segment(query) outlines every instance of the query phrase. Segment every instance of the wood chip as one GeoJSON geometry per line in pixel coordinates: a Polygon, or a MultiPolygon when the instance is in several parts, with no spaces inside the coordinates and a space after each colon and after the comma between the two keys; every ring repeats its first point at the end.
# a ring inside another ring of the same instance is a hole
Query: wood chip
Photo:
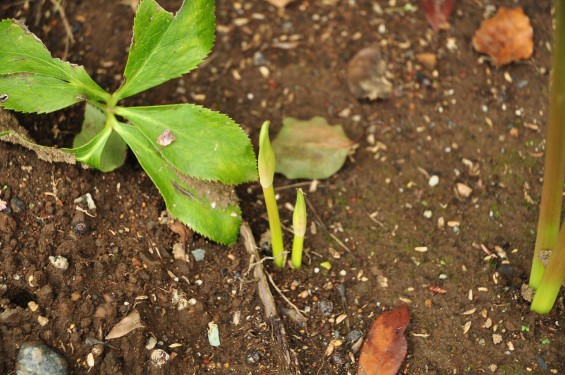
{"type": "Polygon", "coordinates": [[[133,310],[129,314],[117,323],[108,334],[105,338],[107,340],[118,338],[124,336],[135,329],[144,327],[141,322],[140,314],[137,310],[133,310]]]}

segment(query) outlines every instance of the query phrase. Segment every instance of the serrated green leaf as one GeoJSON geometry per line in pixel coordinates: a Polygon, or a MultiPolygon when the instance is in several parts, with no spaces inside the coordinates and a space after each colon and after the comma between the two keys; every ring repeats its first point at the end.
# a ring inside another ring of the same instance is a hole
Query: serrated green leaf
{"type": "Polygon", "coordinates": [[[34,112],[37,113],[46,113],[55,111],[64,108],[81,101],[85,100],[82,91],[66,82],[60,80],[56,78],[33,74],[24,73],[20,74],[0,75],[0,94],[3,98],[0,102],[0,106],[8,109],[26,113],[34,112]]]}
{"type": "Polygon", "coordinates": [[[101,111],[95,107],[87,103],[85,109],[85,114],[81,132],[74,138],[73,145],[73,149],[67,151],[75,154],[78,160],[104,172],[111,171],[123,165],[126,157],[127,145],[121,136],[111,130],[111,124],[106,130],[106,115],[101,111]],[[94,141],[99,134],[102,138],[94,141]],[[110,130],[110,134],[106,136],[107,131],[110,130]],[[104,141],[100,142],[103,138],[104,141]]]}
{"type": "Polygon", "coordinates": [[[272,143],[276,158],[276,172],[281,173],[290,179],[304,178],[311,179],[322,179],[330,177],[342,167],[350,150],[354,144],[346,135],[341,125],[329,125],[324,117],[314,117],[309,120],[300,120],[288,117],[283,120],[283,126],[277,137],[272,143]]]}
{"type": "Polygon", "coordinates": [[[126,118],[138,127],[152,145],[158,148],[162,156],[177,169],[183,173],[199,179],[218,181],[229,184],[239,184],[257,179],[256,161],[251,142],[247,136],[237,124],[227,116],[196,105],[188,104],[145,107],[116,107],[116,113],[126,118]],[[171,144],[164,146],[164,144],[159,145],[158,140],[168,129],[175,139],[171,144]]]}
{"type": "Polygon", "coordinates": [[[155,0],[141,0],[134,22],[134,34],[124,75],[125,81],[123,85],[115,94],[118,99],[125,98],[182,75],[193,69],[208,55],[212,48],[214,40],[215,22],[213,0],[198,0],[184,1],[180,9],[175,16],[161,8],[155,0]]]}
{"type": "Polygon", "coordinates": [[[136,127],[122,123],[117,123],[115,129],[126,141],[136,156],[143,168],[160,191],[171,214],[190,227],[195,231],[217,242],[228,245],[234,244],[237,240],[241,221],[240,211],[235,194],[229,186],[193,179],[180,173],[163,159],[158,148],[143,135],[136,127]]]}
{"type": "MultiPolygon", "coordinates": [[[[79,96],[83,98],[102,101],[108,100],[110,96],[93,81],[82,66],[72,65],[59,59],[53,58],[41,41],[23,25],[14,20],[2,20],[0,24],[0,75],[31,76],[39,76],[48,77],[53,80],[34,80],[28,79],[28,83],[33,85],[34,90],[40,90],[43,84],[53,85],[56,90],[54,96],[63,95],[68,98],[79,96]],[[53,82],[59,80],[58,84],[53,82]]],[[[15,98],[10,98],[0,106],[4,106],[15,98]]],[[[4,86],[0,90],[0,95],[6,94],[4,86]]],[[[31,113],[37,105],[25,111],[31,113]]]]}

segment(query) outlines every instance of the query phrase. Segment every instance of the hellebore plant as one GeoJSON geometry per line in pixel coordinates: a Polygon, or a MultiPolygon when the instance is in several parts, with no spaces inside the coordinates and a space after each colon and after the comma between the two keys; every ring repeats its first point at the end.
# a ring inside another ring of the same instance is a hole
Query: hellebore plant
{"type": "Polygon", "coordinates": [[[541,203],[536,242],[529,284],[536,292],[530,308],[534,311],[541,314],[549,313],[554,304],[565,276],[565,226],[560,224],[562,202],[563,186],[565,179],[565,0],[558,0],[556,3],[553,58],[550,83],[549,124],[548,129],[541,203]],[[545,267],[543,259],[547,253],[551,254],[545,267]]]}
{"type": "MultiPolygon", "coordinates": [[[[278,268],[283,268],[286,260],[280,218],[273,185],[275,169],[275,155],[270,143],[269,134],[269,121],[263,123],[260,133],[259,142],[258,162],[259,180],[262,187],[267,210],[271,237],[271,241],[274,263],[278,268]]],[[[292,266],[296,269],[300,268],[302,260],[302,254],[303,242],[306,229],[306,209],[303,195],[301,190],[297,190],[297,200],[293,215],[294,236],[292,254],[292,266]]]]}
{"type": "MultiPolygon", "coordinates": [[[[75,138],[74,147],[63,151],[74,155],[75,159],[102,171],[112,171],[124,163],[127,146],[132,149],[140,164],[160,191],[171,214],[196,231],[219,243],[232,244],[237,240],[241,218],[238,202],[232,188],[222,184],[239,184],[257,179],[255,156],[249,139],[239,126],[227,116],[193,104],[180,104],[138,107],[127,107],[120,105],[120,101],[189,72],[198,66],[212,50],[215,36],[214,0],[193,0],[184,2],[175,16],[161,8],[155,0],[142,0],[136,14],[133,29],[133,36],[121,87],[114,93],[107,93],[90,77],[84,68],[52,57],[40,40],[16,20],[4,20],[0,22],[0,107],[21,112],[49,113],[82,102],[86,102],[85,119],[82,132],[75,138]]],[[[0,132],[0,137],[18,137],[21,143],[32,143],[14,132],[0,132]]]]}

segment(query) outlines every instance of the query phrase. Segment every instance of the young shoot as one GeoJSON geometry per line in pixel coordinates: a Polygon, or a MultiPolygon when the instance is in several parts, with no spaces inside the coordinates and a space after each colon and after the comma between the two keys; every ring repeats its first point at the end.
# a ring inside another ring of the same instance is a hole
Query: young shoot
{"type": "Polygon", "coordinates": [[[565,275],[565,226],[559,232],[562,202],[563,186],[565,178],[565,0],[556,0],[553,59],[550,83],[549,122],[548,129],[541,203],[536,242],[529,283],[531,287],[537,291],[531,306],[532,311],[542,314],[549,313],[554,304],[565,275]],[[539,254],[548,250],[552,252],[545,268],[539,254]]]}
{"type": "Polygon", "coordinates": [[[275,170],[275,155],[270,143],[269,134],[269,121],[263,123],[260,133],[259,143],[258,162],[259,179],[263,190],[267,211],[271,237],[272,251],[275,265],[280,268],[283,268],[285,263],[284,248],[281,223],[273,186],[273,182],[275,170]]]}
{"type": "Polygon", "coordinates": [[[299,269],[302,263],[303,243],[307,225],[307,216],[304,195],[302,189],[298,189],[296,202],[293,214],[293,222],[294,236],[291,257],[291,261],[293,269],[299,269]]]}

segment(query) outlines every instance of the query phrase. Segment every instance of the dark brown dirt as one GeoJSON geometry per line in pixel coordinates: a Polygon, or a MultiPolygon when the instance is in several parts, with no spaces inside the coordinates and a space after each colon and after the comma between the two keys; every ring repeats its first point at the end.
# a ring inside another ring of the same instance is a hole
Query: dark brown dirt
{"type": "MultiPolygon", "coordinates": [[[[196,102],[230,115],[256,140],[261,122],[271,119],[273,135],[285,116],[304,118],[320,115],[342,126],[360,145],[341,171],[307,195],[312,207],[309,218],[317,223],[317,234],[307,234],[305,266],[299,271],[272,272],[276,284],[309,318],[304,328],[297,325],[284,313],[290,306],[274,292],[304,374],[355,374],[356,360],[346,336],[355,329],[365,334],[376,314],[405,302],[410,306],[411,324],[408,329],[408,356],[401,370],[404,374],[565,373],[563,292],[550,316],[534,315],[520,295],[520,285],[527,281],[535,237],[544,146],[551,33],[550,7],[546,2],[520,1],[534,26],[535,52],[530,60],[496,69],[470,48],[471,37],[483,18],[484,2],[459,0],[450,31],[433,35],[421,12],[406,13],[390,8],[391,2],[402,8],[404,1],[295,1],[281,14],[265,1],[217,2],[217,43],[206,65],[193,73],[130,99],[130,104],[196,102]],[[347,62],[359,49],[379,42],[396,90],[389,101],[359,102],[350,93],[345,79],[347,62]],[[437,74],[420,66],[414,58],[418,52],[432,52],[438,57],[437,74]],[[496,247],[507,252],[508,265],[499,258],[486,261],[483,247],[496,254],[496,247]],[[474,189],[468,199],[458,199],[453,192],[458,182],[474,189]],[[323,356],[331,338],[345,342],[329,357],[323,356]],[[439,185],[430,188],[427,175],[439,175],[439,185]],[[266,79],[260,74],[257,62],[265,65],[271,74],[266,79]],[[347,305],[343,305],[337,286],[345,286],[347,305]],[[442,287],[446,294],[434,294],[429,287],[442,287]],[[319,265],[326,260],[333,264],[329,272],[319,265]],[[337,315],[348,313],[346,321],[336,324],[337,315]],[[350,250],[351,254],[330,237],[330,232],[350,250]],[[502,342],[495,344],[492,335],[500,335],[502,342]],[[377,2],[385,13],[374,12],[377,2]],[[324,316],[329,301],[334,307],[324,316]],[[426,246],[426,253],[413,249],[426,246]]],[[[13,373],[18,349],[26,341],[41,340],[64,356],[72,373],[85,373],[93,338],[101,340],[118,321],[136,308],[145,327],[105,344],[90,373],[105,374],[157,373],[145,344],[152,335],[172,357],[161,371],[168,374],[207,373],[276,374],[271,339],[248,269],[248,258],[242,244],[226,249],[193,234],[187,247],[207,250],[204,262],[187,264],[172,259],[172,247],[179,237],[157,221],[164,205],[155,187],[132,157],[124,167],[107,174],[68,165],[44,163],[22,146],[0,144],[0,197],[12,203],[11,212],[0,214],[0,313],[13,309],[15,315],[0,324],[0,373],[13,373]],[[95,217],[86,217],[87,232],[75,232],[75,199],[89,192],[98,206],[95,217]],[[205,333],[210,320],[219,324],[221,347],[210,347],[205,333]],[[171,301],[176,290],[196,302],[180,312],[171,301]],[[51,255],[67,256],[70,266],[65,272],[54,268],[48,260],[51,255]],[[259,352],[258,364],[249,364],[245,357],[259,352]],[[31,300],[40,306],[34,313],[27,305],[31,300]],[[38,322],[39,315],[50,319],[43,327],[38,322]]],[[[126,59],[133,17],[132,8],[117,1],[62,1],[76,40],[66,59],[83,65],[105,89],[116,90],[126,59]]],[[[50,2],[1,2],[0,16],[22,18],[58,58],[64,53],[65,30],[50,2]]],[[[46,116],[17,116],[33,137],[43,144],[68,146],[81,125],[80,107],[46,116]]],[[[239,187],[243,213],[258,239],[267,227],[258,183],[239,187]]],[[[294,201],[294,188],[279,189],[282,219],[290,226],[291,214],[282,204],[294,201]]],[[[167,10],[178,10],[180,0],[159,2],[167,10]]],[[[275,185],[281,188],[296,183],[279,177],[275,185]]],[[[515,1],[496,1],[494,5],[515,6],[515,1]]]]}

